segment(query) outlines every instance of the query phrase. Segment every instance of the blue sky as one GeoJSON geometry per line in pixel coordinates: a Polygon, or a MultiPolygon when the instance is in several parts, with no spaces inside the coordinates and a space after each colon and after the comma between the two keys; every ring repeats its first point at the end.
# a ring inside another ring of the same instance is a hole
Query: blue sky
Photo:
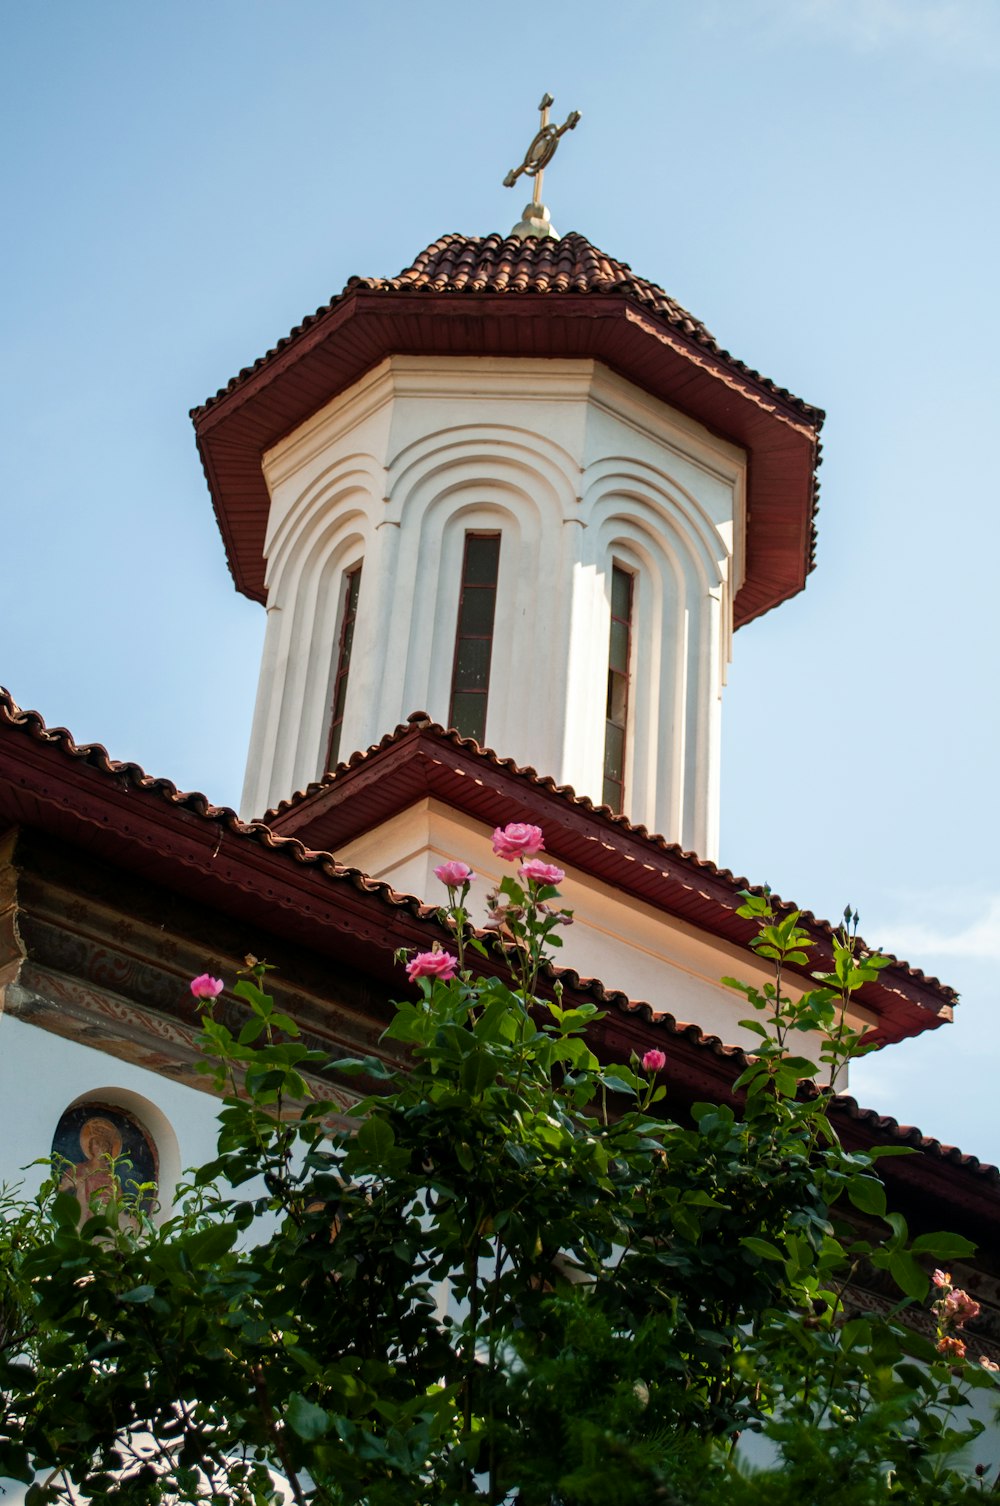
{"type": "Polygon", "coordinates": [[[509,230],[527,194],[500,186],[531,136],[542,91],[584,115],[545,178],[553,218],[662,284],[738,356],[827,411],[817,568],[804,594],[738,633],[724,712],[723,862],[824,916],[857,905],[865,934],[962,990],[957,1025],[873,1058],[854,1075],[860,1099],[988,1159],[1000,1159],[1000,1127],[992,1117],[1000,954],[1000,818],[996,793],[997,352],[1000,342],[997,284],[1000,9],[989,0],[629,0],[551,4],[528,13],[311,0],[174,0],[170,6],[55,1],[6,7],[0,20],[0,124],[3,136],[2,444],[5,503],[0,682],[51,721],[222,803],[238,800],[262,639],[263,611],[233,592],[186,413],[357,274],[394,274],[442,232],[509,230]]]}

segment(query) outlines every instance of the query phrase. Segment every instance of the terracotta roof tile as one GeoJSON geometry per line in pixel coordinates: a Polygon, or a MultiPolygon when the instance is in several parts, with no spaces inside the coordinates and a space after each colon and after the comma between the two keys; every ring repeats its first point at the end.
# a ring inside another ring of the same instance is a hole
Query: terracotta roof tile
{"type": "Polygon", "coordinates": [[[490,235],[474,238],[451,232],[430,245],[394,278],[351,277],[342,291],[304,320],[250,366],[246,367],[204,404],[190,411],[195,420],[255,372],[261,369],[343,301],[358,292],[546,295],[577,294],[626,297],[717,356],[735,370],[793,406],[818,429],[824,420],[824,411],[805,402],[743,363],[722,348],[706,327],[656,284],[633,273],[630,267],[593,246],[584,236],[574,232],[557,240],[490,235]]]}

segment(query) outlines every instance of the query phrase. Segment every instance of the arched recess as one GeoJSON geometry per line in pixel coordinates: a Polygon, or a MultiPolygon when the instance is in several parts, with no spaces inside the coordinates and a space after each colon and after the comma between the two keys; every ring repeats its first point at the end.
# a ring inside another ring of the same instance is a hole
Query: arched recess
{"type": "Polygon", "coordinates": [[[282,552],[276,560],[269,595],[267,639],[252,740],[245,804],[259,814],[267,805],[312,781],[321,772],[329,719],[329,696],[343,574],[370,555],[372,542],[371,505],[368,495],[353,488],[339,488],[316,498],[314,508],[300,513],[296,530],[285,533],[282,552]],[[255,795],[250,797],[251,774],[255,782],[255,795]]]}
{"type": "Polygon", "coordinates": [[[486,740],[540,759],[550,751],[553,718],[560,714],[551,691],[564,680],[567,604],[559,580],[563,519],[578,508],[565,454],[541,436],[494,426],[470,426],[467,434],[444,431],[415,442],[389,468],[390,486],[385,519],[399,528],[391,621],[386,639],[385,682],[387,725],[415,706],[426,707],[435,718],[448,719],[465,532],[499,532],[501,543],[486,740]],[[524,703],[529,680],[531,705],[524,703]]]}
{"type": "Polygon", "coordinates": [[[399,450],[388,464],[386,474],[386,501],[389,517],[400,522],[403,509],[413,506],[412,498],[438,490],[432,479],[465,464],[479,479],[488,480],[500,466],[514,485],[517,472],[521,472],[522,484],[544,504],[557,507],[565,517],[577,511],[580,468],[574,459],[560,444],[539,432],[519,426],[480,423],[452,425],[423,434],[399,450]]]}
{"type": "Polygon", "coordinates": [[[281,511],[270,525],[266,545],[269,600],[275,591],[282,589],[281,578],[289,560],[294,557],[303,535],[308,535],[318,523],[322,525],[334,518],[344,505],[353,504],[375,519],[381,509],[384,495],[384,469],[369,452],[352,452],[338,457],[315,476],[291,500],[285,500],[281,511]]]}
{"type": "MultiPolygon", "coordinates": [[[[651,489],[648,476],[619,474],[604,474],[584,501],[588,520],[588,553],[601,588],[595,606],[609,623],[611,571],[616,561],[634,574],[633,627],[633,668],[627,740],[625,813],[673,839],[705,852],[714,817],[709,807],[713,768],[718,756],[715,705],[719,693],[718,614],[723,569],[712,551],[713,533],[664,489],[651,489]]],[[[607,643],[607,629],[602,627],[602,642],[607,643]]]]}
{"type": "Polygon", "coordinates": [[[108,1154],[127,1158],[131,1163],[130,1171],[123,1172],[122,1179],[126,1184],[130,1173],[138,1181],[156,1180],[159,1200],[149,1209],[157,1223],[169,1216],[181,1171],[179,1144],[169,1119],[152,1101],[133,1091],[112,1085],[85,1091],[66,1106],[59,1119],[53,1143],[54,1152],[60,1128],[64,1130],[62,1142],[69,1154],[59,1151],[64,1160],[73,1163],[77,1170],[66,1174],[66,1185],[80,1197],[82,1211],[89,1199],[89,1193],[98,1189],[106,1171],[108,1154]]]}
{"type": "Polygon", "coordinates": [[[500,545],[494,637],[486,727],[487,741],[502,745],[517,703],[518,665],[536,664],[540,676],[548,677],[551,641],[538,618],[539,599],[535,577],[539,557],[546,552],[545,527],[533,498],[500,482],[474,482],[441,489],[422,512],[415,547],[401,553],[399,601],[413,600],[401,704],[426,706],[437,719],[448,720],[465,536],[469,532],[499,533],[500,545]]]}

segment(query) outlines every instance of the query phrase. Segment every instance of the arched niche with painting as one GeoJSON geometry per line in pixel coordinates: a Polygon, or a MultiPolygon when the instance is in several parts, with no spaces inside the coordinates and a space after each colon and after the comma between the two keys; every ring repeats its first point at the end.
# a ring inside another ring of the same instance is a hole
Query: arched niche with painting
{"type": "Polygon", "coordinates": [[[138,1196],[143,1213],[151,1214],[157,1206],[160,1180],[160,1156],[153,1136],[135,1112],[119,1103],[88,1098],[67,1108],[60,1117],[54,1133],[51,1149],[54,1173],[59,1179],[60,1187],[76,1194],[83,1217],[108,1198],[115,1180],[125,1198],[138,1196]]]}

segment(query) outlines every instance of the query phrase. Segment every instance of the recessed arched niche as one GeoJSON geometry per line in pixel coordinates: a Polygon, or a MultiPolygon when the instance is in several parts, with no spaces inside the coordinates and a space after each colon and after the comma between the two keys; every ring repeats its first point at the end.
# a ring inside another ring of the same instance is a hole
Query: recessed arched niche
{"type": "Polygon", "coordinates": [[[139,1195],[143,1212],[155,1217],[170,1201],[180,1167],[176,1138],[165,1116],[151,1102],[125,1089],[103,1088],[83,1094],[63,1111],[55,1127],[50,1151],[54,1171],[63,1189],[75,1193],[83,1214],[111,1190],[114,1177],[125,1196],[139,1195]]]}

